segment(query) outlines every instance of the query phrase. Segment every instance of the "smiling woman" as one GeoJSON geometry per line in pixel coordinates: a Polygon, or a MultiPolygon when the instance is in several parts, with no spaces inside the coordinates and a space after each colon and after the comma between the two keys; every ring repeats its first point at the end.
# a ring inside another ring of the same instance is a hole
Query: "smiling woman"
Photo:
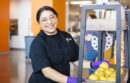
{"type": "MultiPolygon", "coordinates": [[[[30,49],[30,53],[29,55],[31,59],[33,70],[34,71],[31,76],[29,82],[30,83],[44,83],[42,82],[49,83],[73,83],[71,82],[75,83],[77,82],[77,78],[72,77],[68,77],[70,76],[70,66],[69,62],[73,62],[78,60],[78,46],[74,41],[74,40],[71,36],[71,35],[66,32],[60,31],[61,30],[57,29],[58,21],[58,15],[56,11],[52,8],[48,6],[43,6],[45,7],[40,8],[37,13],[36,17],[37,21],[40,25],[42,29],[39,33],[35,38],[31,45],[30,49]],[[65,39],[70,39],[69,41],[65,39]]],[[[83,81],[85,81],[84,79],[83,81]]]]}
{"type": "MultiPolygon", "coordinates": [[[[32,43],[30,49],[30,53],[29,55],[31,60],[33,71],[33,72],[30,78],[29,83],[67,83],[77,83],[77,78],[75,77],[70,77],[70,62],[74,62],[78,67],[78,60],[79,48],[70,34],[66,32],[62,31],[61,32],[58,28],[57,30],[58,19],[58,15],[55,10],[51,7],[47,6],[43,6],[43,7],[39,9],[36,16],[37,16],[36,18],[42,29],[39,33],[35,38],[32,43]]],[[[90,68],[90,64],[91,62],[91,66],[94,68],[98,67],[103,61],[92,62],[83,60],[83,67],[86,68],[90,68]]],[[[85,79],[82,79],[82,82],[85,82],[85,79]]]]}
{"type": "Polygon", "coordinates": [[[43,13],[42,11],[40,18],[40,22],[39,20],[40,25],[45,33],[48,35],[53,35],[57,33],[57,30],[56,30],[58,22],[56,15],[55,15],[50,11],[44,11],[43,13]]]}
{"type": "Polygon", "coordinates": [[[47,35],[53,35],[57,33],[57,30],[56,30],[58,22],[58,18],[57,20],[58,15],[56,11],[53,9],[47,7],[49,6],[44,6],[44,8],[42,8],[38,11],[37,16],[36,18],[38,22],[43,30],[47,35]]]}

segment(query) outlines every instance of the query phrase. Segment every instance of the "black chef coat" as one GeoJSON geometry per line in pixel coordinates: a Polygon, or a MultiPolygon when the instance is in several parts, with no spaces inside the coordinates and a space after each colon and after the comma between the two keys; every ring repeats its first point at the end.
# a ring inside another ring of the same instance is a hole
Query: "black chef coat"
{"type": "Polygon", "coordinates": [[[73,62],[78,60],[79,49],[77,44],[75,42],[71,35],[69,33],[61,31],[57,29],[58,33],[55,35],[46,35],[43,31],[42,29],[37,36],[36,36],[31,45],[30,49],[30,53],[29,55],[31,59],[32,64],[33,72],[29,80],[29,83],[57,83],[45,77],[43,73],[42,75],[41,69],[48,67],[50,67],[63,74],[69,76],[70,74],[70,67],[69,62],[73,62]]]}

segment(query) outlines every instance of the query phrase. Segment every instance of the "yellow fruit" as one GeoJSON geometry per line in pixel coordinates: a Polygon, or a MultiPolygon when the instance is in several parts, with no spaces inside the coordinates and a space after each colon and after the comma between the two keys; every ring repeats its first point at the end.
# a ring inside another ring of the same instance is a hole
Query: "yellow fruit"
{"type": "MultiPolygon", "coordinates": [[[[123,73],[123,68],[120,68],[121,76],[123,73]]],[[[115,70],[111,73],[114,74],[116,75],[116,70],[115,70]]]]}
{"type": "Polygon", "coordinates": [[[100,68],[108,69],[109,67],[108,63],[106,62],[104,62],[100,64],[99,67],[100,68]]]}
{"type": "Polygon", "coordinates": [[[105,73],[105,77],[110,77],[110,75],[106,74],[105,73]]]}
{"type": "Polygon", "coordinates": [[[113,72],[116,71],[115,69],[111,68],[108,69],[113,72]]]}
{"type": "Polygon", "coordinates": [[[91,74],[88,79],[91,80],[98,80],[98,76],[94,74],[91,74]]]}
{"type": "Polygon", "coordinates": [[[96,75],[98,75],[101,71],[98,70],[98,69],[93,73],[96,75]]]}
{"type": "Polygon", "coordinates": [[[104,76],[105,75],[104,72],[98,72],[100,73],[96,76],[104,76]]]}
{"type": "Polygon", "coordinates": [[[123,68],[121,68],[121,71],[120,69],[121,72],[121,76],[123,73],[123,68]]]}
{"type": "Polygon", "coordinates": [[[106,81],[108,79],[104,76],[100,76],[99,79],[99,80],[106,81]]]}
{"type": "Polygon", "coordinates": [[[104,68],[98,68],[97,70],[101,71],[102,72],[106,71],[105,70],[104,68]]]}
{"type": "Polygon", "coordinates": [[[105,80],[110,81],[114,81],[115,82],[116,81],[116,77],[107,77],[107,79],[105,80]]]}
{"type": "Polygon", "coordinates": [[[112,70],[111,72],[108,68],[105,72],[105,75],[111,75],[112,74],[112,70]]]}
{"type": "Polygon", "coordinates": [[[116,72],[114,72],[109,76],[113,77],[116,77],[116,72]]]}

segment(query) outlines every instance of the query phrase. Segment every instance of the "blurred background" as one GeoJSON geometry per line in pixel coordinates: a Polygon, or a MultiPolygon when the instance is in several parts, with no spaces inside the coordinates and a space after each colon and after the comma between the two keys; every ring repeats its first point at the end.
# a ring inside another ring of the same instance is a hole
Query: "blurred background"
{"type": "MultiPolygon", "coordinates": [[[[29,57],[29,48],[31,43],[37,34],[40,30],[40,26],[39,25],[36,21],[35,16],[36,18],[36,13],[39,8],[45,5],[48,5],[54,7],[58,12],[59,16],[58,20],[59,20],[58,28],[61,30],[69,32],[74,38],[77,44],[79,44],[80,29],[81,23],[81,9],[83,5],[101,4],[106,3],[119,3],[125,8],[130,9],[130,0],[83,0],[2,0],[0,3],[0,83],[28,83],[28,80],[32,71],[32,69],[29,57]]],[[[71,76],[77,76],[77,69],[71,62],[71,76]]],[[[88,12],[87,11],[87,15],[93,14],[97,15],[97,12],[93,10],[88,12]]],[[[87,74],[87,70],[84,70],[83,76],[85,77],[87,74]]]]}

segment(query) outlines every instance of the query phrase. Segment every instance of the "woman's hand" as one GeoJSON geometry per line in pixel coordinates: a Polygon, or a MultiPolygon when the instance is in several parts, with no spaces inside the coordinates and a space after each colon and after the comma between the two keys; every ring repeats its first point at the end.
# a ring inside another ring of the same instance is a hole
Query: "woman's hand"
{"type": "MultiPolygon", "coordinates": [[[[68,77],[67,79],[67,83],[77,83],[77,78],[75,77],[68,77]]],[[[86,82],[85,79],[82,79],[82,82],[86,82]]]]}
{"type": "Polygon", "coordinates": [[[110,63],[108,61],[104,60],[101,61],[91,62],[91,67],[94,68],[99,68],[99,65],[104,62],[107,62],[110,68],[110,63]]]}

